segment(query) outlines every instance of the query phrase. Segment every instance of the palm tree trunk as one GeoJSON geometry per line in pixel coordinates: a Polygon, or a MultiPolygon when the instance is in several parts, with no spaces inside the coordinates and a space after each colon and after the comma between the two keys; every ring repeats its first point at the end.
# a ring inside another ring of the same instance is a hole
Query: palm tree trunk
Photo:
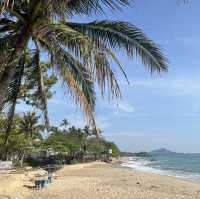
{"type": "MultiPolygon", "coordinates": [[[[22,55],[22,53],[26,47],[28,42],[29,36],[29,34],[26,30],[25,34],[21,34],[21,36],[18,40],[16,45],[15,50],[12,55],[9,61],[7,66],[2,74],[0,78],[0,112],[2,111],[4,104],[4,102],[6,98],[8,93],[8,89],[9,85],[13,78],[16,72],[17,67],[17,63],[13,63],[15,62],[14,60],[18,57],[19,60],[22,55]]],[[[2,158],[6,160],[8,155],[8,141],[10,133],[11,125],[12,125],[12,121],[9,121],[9,123],[6,132],[4,143],[4,153],[2,158]]],[[[13,120],[14,112],[15,112],[15,108],[17,97],[16,98],[13,102],[13,107],[11,110],[11,114],[10,112],[11,118],[9,119],[13,120]]]]}
{"type": "Polygon", "coordinates": [[[26,28],[25,32],[24,30],[16,43],[15,48],[15,50],[11,56],[10,60],[8,61],[7,66],[2,73],[0,79],[0,111],[1,113],[4,103],[4,102],[6,98],[8,93],[8,89],[9,85],[12,80],[14,75],[15,75],[17,63],[15,63],[15,60],[20,58],[21,57],[23,52],[27,45],[29,38],[29,34],[30,34],[26,28]]]}
{"type": "Polygon", "coordinates": [[[0,110],[2,110],[4,101],[6,97],[8,91],[7,90],[8,87],[11,80],[15,73],[15,72],[14,68],[10,67],[8,67],[3,74],[1,79],[0,82],[0,95],[1,93],[0,98],[0,110]]]}
{"type": "Polygon", "coordinates": [[[20,167],[22,168],[23,167],[23,163],[25,154],[23,150],[20,161],[20,167]]]}
{"type": "Polygon", "coordinates": [[[12,126],[14,114],[16,105],[16,99],[13,103],[11,110],[10,116],[11,114],[11,118],[7,118],[9,119],[8,124],[7,128],[6,126],[7,130],[6,128],[4,143],[3,142],[4,149],[3,158],[2,156],[3,160],[4,160],[6,161],[8,157],[8,144],[10,133],[12,126]]]}
{"type": "MultiPolygon", "coordinates": [[[[8,115],[8,120],[6,128],[4,144],[5,150],[4,154],[5,158],[5,160],[7,159],[8,149],[8,141],[11,131],[14,117],[16,105],[18,97],[18,92],[19,94],[22,78],[22,76],[20,76],[18,80],[18,82],[16,86],[16,93],[13,97],[12,102],[8,115]]],[[[22,63],[20,74],[23,74],[24,70],[24,64],[22,60],[23,65],[22,63]]]]}

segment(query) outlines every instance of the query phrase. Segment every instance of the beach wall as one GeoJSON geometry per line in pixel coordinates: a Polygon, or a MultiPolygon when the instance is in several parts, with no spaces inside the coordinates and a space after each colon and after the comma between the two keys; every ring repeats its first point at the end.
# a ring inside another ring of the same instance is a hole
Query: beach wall
{"type": "Polygon", "coordinates": [[[0,161],[0,170],[8,169],[12,169],[13,168],[12,161],[0,161]]]}

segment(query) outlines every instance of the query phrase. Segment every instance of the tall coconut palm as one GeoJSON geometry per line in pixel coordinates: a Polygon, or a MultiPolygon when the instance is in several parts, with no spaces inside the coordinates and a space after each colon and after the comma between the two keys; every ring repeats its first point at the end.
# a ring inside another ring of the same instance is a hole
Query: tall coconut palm
{"type": "Polygon", "coordinates": [[[90,23],[79,23],[71,22],[70,19],[75,15],[91,15],[97,13],[103,14],[105,6],[113,10],[119,10],[124,6],[128,6],[133,0],[35,0],[0,0],[0,8],[1,12],[0,21],[0,61],[1,65],[0,70],[0,111],[5,103],[6,96],[12,96],[11,105],[15,105],[24,72],[25,65],[25,61],[24,57],[26,53],[31,54],[34,65],[34,73],[37,75],[38,89],[45,111],[47,102],[43,80],[42,67],[40,64],[40,59],[43,52],[48,53],[52,65],[63,85],[75,101],[82,109],[85,115],[92,124],[95,124],[94,116],[95,102],[95,95],[94,84],[98,85],[103,96],[107,90],[112,99],[121,97],[121,92],[112,67],[113,61],[120,69],[126,78],[126,75],[121,64],[115,54],[120,51],[126,54],[131,58],[135,57],[140,57],[144,65],[152,72],[160,72],[168,70],[165,58],[156,44],[152,41],[139,29],[132,24],[120,21],[112,21],[108,20],[98,21],[94,21],[90,23]]]}

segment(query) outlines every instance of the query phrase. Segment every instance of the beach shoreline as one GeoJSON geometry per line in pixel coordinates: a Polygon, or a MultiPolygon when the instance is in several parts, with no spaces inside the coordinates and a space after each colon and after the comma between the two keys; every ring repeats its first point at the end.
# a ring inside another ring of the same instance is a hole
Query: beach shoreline
{"type": "Polygon", "coordinates": [[[180,170],[167,169],[156,168],[152,166],[152,161],[147,159],[135,157],[130,157],[125,159],[119,164],[124,168],[125,168],[138,171],[145,173],[148,173],[163,176],[172,177],[174,178],[192,182],[200,183],[200,175],[195,173],[187,173],[180,170]]]}
{"type": "Polygon", "coordinates": [[[178,179],[174,177],[163,176],[134,170],[132,169],[120,167],[120,163],[124,160],[119,159],[110,164],[101,162],[95,162],[65,166],[60,170],[55,173],[56,177],[53,183],[42,190],[35,190],[33,187],[33,176],[30,171],[22,174],[6,174],[4,175],[0,174],[0,199],[8,198],[15,199],[31,199],[35,198],[40,199],[66,199],[64,198],[73,199],[126,199],[179,199],[196,199],[200,198],[200,183],[186,180],[178,179]]]}

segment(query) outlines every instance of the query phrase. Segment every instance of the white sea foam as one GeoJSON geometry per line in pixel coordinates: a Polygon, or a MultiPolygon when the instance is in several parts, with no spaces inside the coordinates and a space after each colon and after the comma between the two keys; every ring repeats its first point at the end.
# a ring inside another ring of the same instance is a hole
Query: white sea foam
{"type": "Polygon", "coordinates": [[[145,172],[147,172],[159,174],[161,171],[162,170],[155,169],[148,166],[151,162],[150,161],[142,160],[135,160],[137,159],[134,160],[126,161],[121,164],[121,166],[130,168],[138,170],[145,172]]]}
{"type": "Polygon", "coordinates": [[[191,180],[200,181],[200,174],[184,172],[182,171],[164,170],[157,168],[153,168],[150,166],[149,166],[151,163],[151,161],[144,160],[138,159],[129,159],[129,161],[124,161],[121,165],[121,166],[131,168],[140,171],[150,173],[162,175],[166,176],[170,176],[179,178],[191,180]]]}

